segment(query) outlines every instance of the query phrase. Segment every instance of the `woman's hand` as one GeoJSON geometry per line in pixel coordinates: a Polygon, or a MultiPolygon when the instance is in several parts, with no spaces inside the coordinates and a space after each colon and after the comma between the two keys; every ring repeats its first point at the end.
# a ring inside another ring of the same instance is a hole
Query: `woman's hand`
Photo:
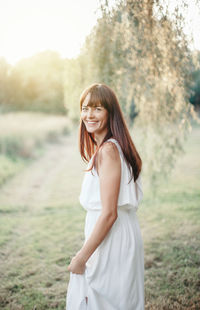
{"type": "Polygon", "coordinates": [[[72,259],[68,267],[67,266],[67,270],[73,273],[78,274],[83,274],[85,270],[85,262],[81,257],[79,253],[81,252],[79,251],[72,259]]]}

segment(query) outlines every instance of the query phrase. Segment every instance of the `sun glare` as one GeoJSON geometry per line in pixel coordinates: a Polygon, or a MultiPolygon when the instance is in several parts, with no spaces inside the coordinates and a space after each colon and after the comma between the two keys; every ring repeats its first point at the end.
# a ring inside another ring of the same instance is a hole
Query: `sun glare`
{"type": "Polygon", "coordinates": [[[30,57],[36,53],[46,50],[51,50],[58,51],[62,57],[76,57],[80,51],[81,46],[84,42],[85,38],[90,32],[92,28],[96,23],[97,15],[95,11],[98,5],[98,1],[89,0],[85,1],[78,0],[74,1],[58,0],[45,0],[41,1],[37,0],[33,1],[21,0],[16,1],[8,0],[6,1],[0,0],[0,46],[1,44],[0,56],[4,56],[9,63],[13,64],[22,58],[30,57]]]}

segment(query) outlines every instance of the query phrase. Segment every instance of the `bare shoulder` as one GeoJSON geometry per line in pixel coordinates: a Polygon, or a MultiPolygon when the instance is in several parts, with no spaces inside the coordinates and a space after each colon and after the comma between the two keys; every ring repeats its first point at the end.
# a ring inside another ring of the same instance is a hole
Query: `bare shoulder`
{"type": "Polygon", "coordinates": [[[112,171],[112,175],[116,175],[120,174],[121,168],[121,161],[118,149],[114,142],[107,141],[109,142],[105,142],[100,148],[98,152],[97,161],[97,171],[98,175],[102,174],[103,172],[103,175],[107,175],[108,173],[110,176],[112,171]]]}
{"type": "Polygon", "coordinates": [[[120,162],[120,158],[118,149],[115,143],[108,141],[103,144],[99,150],[99,160],[101,163],[102,159],[104,161],[109,161],[120,162]]]}

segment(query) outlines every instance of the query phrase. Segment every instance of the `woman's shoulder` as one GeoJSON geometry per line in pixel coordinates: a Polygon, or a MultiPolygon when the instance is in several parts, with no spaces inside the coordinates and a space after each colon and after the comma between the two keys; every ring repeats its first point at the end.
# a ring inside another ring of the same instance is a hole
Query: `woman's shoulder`
{"type": "Polygon", "coordinates": [[[119,152],[115,144],[109,141],[108,142],[106,141],[100,148],[98,152],[97,165],[97,172],[99,176],[100,174],[104,177],[106,175],[111,175],[112,173],[117,174],[120,170],[121,161],[120,157],[119,152]]]}
{"type": "Polygon", "coordinates": [[[117,139],[115,138],[110,138],[106,140],[104,144],[106,144],[110,145],[110,147],[114,145],[115,146],[117,146],[113,148],[117,149],[115,148],[117,147],[118,149],[120,147],[121,148],[119,143],[117,139]]]}
{"type": "Polygon", "coordinates": [[[123,152],[120,144],[117,139],[112,137],[113,138],[109,138],[106,142],[110,142],[110,144],[115,145],[115,149],[118,149],[119,154],[122,155],[123,155],[123,152]]]}
{"type": "Polygon", "coordinates": [[[108,140],[104,142],[99,151],[100,151],[99,153],[100,157],[109,157],[113,159],[117,159],[118,157],[118,147],[117,147],[115,142],[114,141],[114,140],[117,141],[114,139],[109,139],[108,140]]]}
{"type": "Polygon", "coordinates": [[[106,162],[111,164],[115,162],[117,164],[118,161],[120,161],[119,151],[117,146],[116,143],[113,143],[113,139],[108,139],[103,143],[98,152],[97,166],[102,163],[103,160],[104,164],[106,162]]]}

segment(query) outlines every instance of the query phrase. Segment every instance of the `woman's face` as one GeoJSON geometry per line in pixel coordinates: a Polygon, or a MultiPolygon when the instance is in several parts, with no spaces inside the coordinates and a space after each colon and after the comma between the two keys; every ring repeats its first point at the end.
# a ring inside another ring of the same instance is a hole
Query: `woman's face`
{"type": "Polygon", "coordinates": [[[90,99],[90,93],[88,93],[83,103],[82,108],[81,114],[81,118],[84,123],[86,127],[86,130],[90,133],[99,134],[103,134],[107,132],[108,126],[108,120],[109,114],[107,110],[102,106],[101,105],[97,106],[88,106],[88,103],[90,99]]]}

